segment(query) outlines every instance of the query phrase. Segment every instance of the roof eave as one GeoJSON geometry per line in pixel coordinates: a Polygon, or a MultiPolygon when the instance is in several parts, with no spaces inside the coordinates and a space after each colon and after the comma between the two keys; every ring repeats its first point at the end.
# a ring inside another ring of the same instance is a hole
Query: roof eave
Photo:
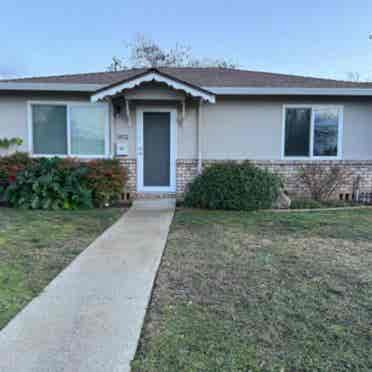
{"type": "MultiPolygon", "coordinates": [[[[303,96],[307,95],[338,96],[372,96],[372,88],[314,88],[292,87],[216,87],[210,86],[198,87],[186,84],[175,79],[171,79],[177,84],[181,84],[189,90],[195,90],[194,94],[198,94],[201,98],[210,100],[215,102],[215,96],[222,95],[238,95],[242,96],[247,95],[296,95],[303,96]]],[[[101,93],[114,88],[118,84],[109,86],[100,84],[52,83],[33,83],[11,82],[0,82],[0,92],[42,91],[74,93],[75,92],[93,94],[93,97],[101,93]]],[[[130,79],[125,82],[130,82],[130,79]]]]}
{"type": "Polygon", "coordinates": [[[297,95],[301,96],[309,95],[336,96],[372,96],[372,88],[321,88],[281,87],[207,87],[209,91],[217,95],[297,95]]]}
{"type": "Polygon", "coordinates": [[[43,91],[66,92],[83,92],[90,93],[94,92],[103,87],[103,85],[97,84],[81,84],[59,83],[33,83],[11,82],[0,82],[0,91],[43,91]]]}

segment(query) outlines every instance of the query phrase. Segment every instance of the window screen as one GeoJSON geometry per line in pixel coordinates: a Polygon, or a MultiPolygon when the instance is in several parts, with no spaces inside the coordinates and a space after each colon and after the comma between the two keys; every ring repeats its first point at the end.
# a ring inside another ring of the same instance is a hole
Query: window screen
{"type": "Polygon", "coordinates": [[[74,155],[105,155],[105,110],[101,107],[75,106],[77,107],[71,107],[70,112],[70,118],[71,122],[70,126],[71,134],[71,153],[74,155]]]}

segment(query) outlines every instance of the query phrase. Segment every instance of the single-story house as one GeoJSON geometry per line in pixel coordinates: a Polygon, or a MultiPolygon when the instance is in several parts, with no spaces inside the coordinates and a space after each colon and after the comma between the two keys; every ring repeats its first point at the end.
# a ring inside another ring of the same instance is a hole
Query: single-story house
{"type": "Polygon", "coordinates": [[[204,166],[217,161],[239,161],[247,159],[282,175],[289,193],[300,194],[305,190],[296,177],[301,165],[315,162],[323,165],[338,164],[349,169],[353,176],[338,191],[351,194],[353,179],[359,175],[361,188],[367,192],[372,191],[372,83],[352,82],[223,68],[169,68],[165,67],[108,72],[17,79],[0,81],[0,138],[20,137],[24,141],[18,150],[28,152],[34,156],[70,156],[84,158],[118,157],[129,170],[128,194],[132,196],[182,194],[187,184],[204,166]]]}

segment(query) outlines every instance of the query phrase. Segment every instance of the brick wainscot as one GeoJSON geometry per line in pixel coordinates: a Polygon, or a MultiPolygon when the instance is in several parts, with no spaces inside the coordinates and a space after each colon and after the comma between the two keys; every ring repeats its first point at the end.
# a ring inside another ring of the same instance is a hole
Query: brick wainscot
{"type": "MultiPolygon", "coordinates": [[[[289,195],[300,197],[308,196],[305,186],[299,180],[298,173],[301,166],[309,164],[319,164],[325,167],[329,167],[335,165],[344,167],[350,174],[347,182],[342,185],[336,190],[335,197],[337,197],[340,193],[345,194],[352,194],[353,190],[353,184],[359,175],[360,179],[360,192],[372,192],[372,160],[366,161],[345,160],[323,161],[267,161],[251,161],[258,166],[268,169],[282,178],[285,188],[289,195]]],[[[177,197],[181,198],[188,184],[197,174],[197,159],[178,159],[176,168],[177,188],[177,197]]],[[[120,162],[128,171],[128,180],[126,192],[130,194],[132,198],[145,197],[146,195],[136,193],[136,176],[137,172],[136,165],[136,159],[121,158],[120,162]]],[[[203,160],[203,167],[219,162],[224,162],[220,160],[203,160]]],[[[164,197],[175,196],[175,194],[168,194],[155,194],[150,196],[164,197]]]]}

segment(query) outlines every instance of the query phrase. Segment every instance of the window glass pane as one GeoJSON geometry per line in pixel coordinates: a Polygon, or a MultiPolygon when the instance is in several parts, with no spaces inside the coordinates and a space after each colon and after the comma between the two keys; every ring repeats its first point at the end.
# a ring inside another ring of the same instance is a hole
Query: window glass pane
{"type": "Polygon", "coordinates": [[[103,107],[95,106],[78,106],[76,107],[71,107],[70,113],[71,127],[71,151],[73,155],[105,155],[105,111],[103,107]]]}
{"type": "Polygon", "coordinates": [[[324,108],[320,109],[314,109],[314,149],[313,156],[337,156],[338,148],[338,126],[339,118],[338,109],[334,108],[324,108]]]}
{"type": "Polygon", "coordinates": [[[285,129],[285,156],[309,156],[310,142],[311,113],[311,109],[305,108],[286,108],[285,129]]]}
{"type": "Polygon", "coordinates": [[[66,106],[56,105],[32,105],[32,115],[33,137],[33,152],[36,154],[67,154],[67,110],[66,106]]]}

